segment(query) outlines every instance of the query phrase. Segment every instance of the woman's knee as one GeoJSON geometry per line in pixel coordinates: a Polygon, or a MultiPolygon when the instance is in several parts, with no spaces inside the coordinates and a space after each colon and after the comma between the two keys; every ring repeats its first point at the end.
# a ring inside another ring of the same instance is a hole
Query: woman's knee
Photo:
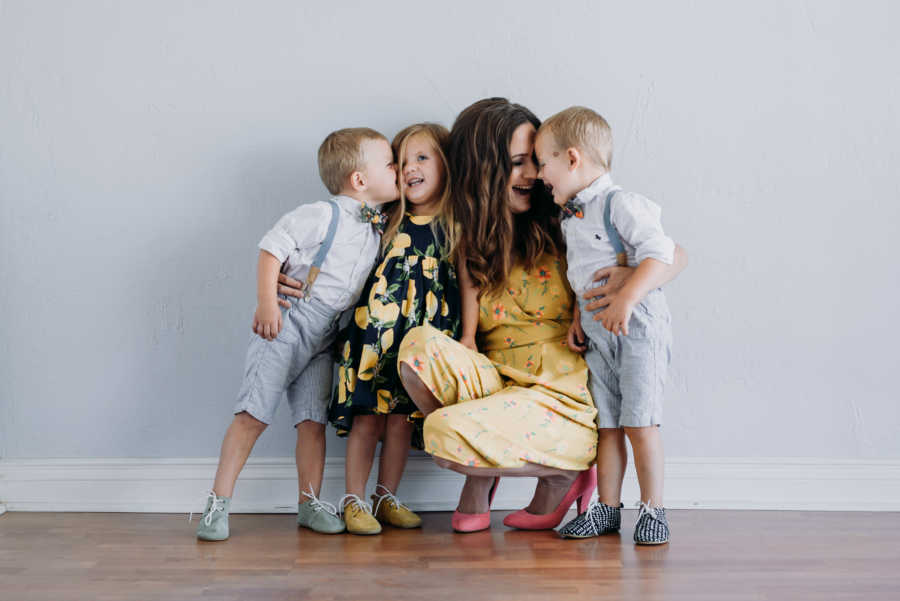
{"type": "Polygon", "coordinates": [[[398,369],[402,385],[416,406],[423,415],[428,416],[442,405],[437,398],[424,382],[418,375],[413,367],[404,362],[400,362],[398,369]]]}
{"type": "Polygon", "coordinates": [[[398,361],[398,370],[401,382],[406,389],[422,384],[421,380],[410,365],[404,361],[398,361]]]}

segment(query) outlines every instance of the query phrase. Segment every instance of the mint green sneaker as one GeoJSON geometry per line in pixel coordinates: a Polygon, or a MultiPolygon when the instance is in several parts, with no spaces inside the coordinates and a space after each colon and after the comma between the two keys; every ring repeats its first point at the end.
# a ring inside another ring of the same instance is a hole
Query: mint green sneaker
{"type": "Polygon", "coordinates": [[[319,500],[313,492],[311,485],[308,493],[303,491],[303,496],[310,497],[307,501],[298,504],[298,511],[297,522],[298,526],[306,527],[316,532],[326,534],[337,534],[345,531],[345,523],[337,514],[337,510],[332,504],[319,500]]]}
{"type": "Polygon", "coordinates": [[[229,536],[228,514],[231,501],[231,497],[224,497],[218,496],[210,490],[203,516],[198,525],[196,534],[198,539],[208,541],[219,541],[226,540],[229,536]]]}

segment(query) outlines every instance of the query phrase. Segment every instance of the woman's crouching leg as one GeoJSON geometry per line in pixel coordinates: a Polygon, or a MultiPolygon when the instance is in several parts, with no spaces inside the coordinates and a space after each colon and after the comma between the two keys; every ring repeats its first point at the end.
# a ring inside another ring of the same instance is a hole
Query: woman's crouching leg
{"type": "Polygon", "coordinates": [[[416,406],[422,413],[426,417],[434,411],[442,406],[437,398],[425,384],[412,367],[405,362],[401,361],[398,365],[400,378],[403,386],[410,398],[416,406]]]}

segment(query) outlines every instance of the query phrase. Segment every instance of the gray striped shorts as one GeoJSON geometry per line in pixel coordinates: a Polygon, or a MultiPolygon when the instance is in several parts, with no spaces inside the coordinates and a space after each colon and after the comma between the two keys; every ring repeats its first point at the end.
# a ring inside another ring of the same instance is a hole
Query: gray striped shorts
{"type": "Polygon", "coordinates": [[[657,289],[650,292],[644,300],[636,305],[628,324],[629,335],[615,336],[603,327],[602,322],[593,320],[593,315],[583,309],[588,301],[579,297],[582,327],[588,340],[585,358],[589,368],[589,389],[598,410],[596,421],[599,428],[638,427],[661,425],[663,392],[671,356],[671,317],[663,292],[657,289]]]}
{"type": "Polygon", "coordinates": [[[274,340],[268,341],[253,333],[246,357],[244,375],[234,413],[246,412],[263,423],[270,424],[282,398],[286,393],[294,425],[307,420],[324,424],[327,420],[327,411],[331,396],[333,367],[331,348],[337,333],[340,313],[313,297],[307,302],[291,297],[282,297],[292,301],[289,309],[282,308],[282,329],[274,340]]]}

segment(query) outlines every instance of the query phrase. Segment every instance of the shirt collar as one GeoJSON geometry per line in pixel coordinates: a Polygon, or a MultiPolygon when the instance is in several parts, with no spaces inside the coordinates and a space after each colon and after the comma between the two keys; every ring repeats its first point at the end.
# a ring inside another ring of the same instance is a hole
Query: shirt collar
{"type": "MultiPolygon", "coordinates": [[[[358,216],[360,212],[361,207],[366,206],[364,202],[345,195],[337,195],[333,197],[333,199],[341,209],[352,215],[358,216]]],[[[376,210],[381,210],[377,207],[372,207],[376,210]]]]}
{"type": "Polygon", "coordinates": [[[609,171],[603,175],[597,178],[587,187],[577,194],[576,193],[575,199],[582,203],[586,203],[599,196],[604,195],[602,194],[614,186],[609,171]]]}

